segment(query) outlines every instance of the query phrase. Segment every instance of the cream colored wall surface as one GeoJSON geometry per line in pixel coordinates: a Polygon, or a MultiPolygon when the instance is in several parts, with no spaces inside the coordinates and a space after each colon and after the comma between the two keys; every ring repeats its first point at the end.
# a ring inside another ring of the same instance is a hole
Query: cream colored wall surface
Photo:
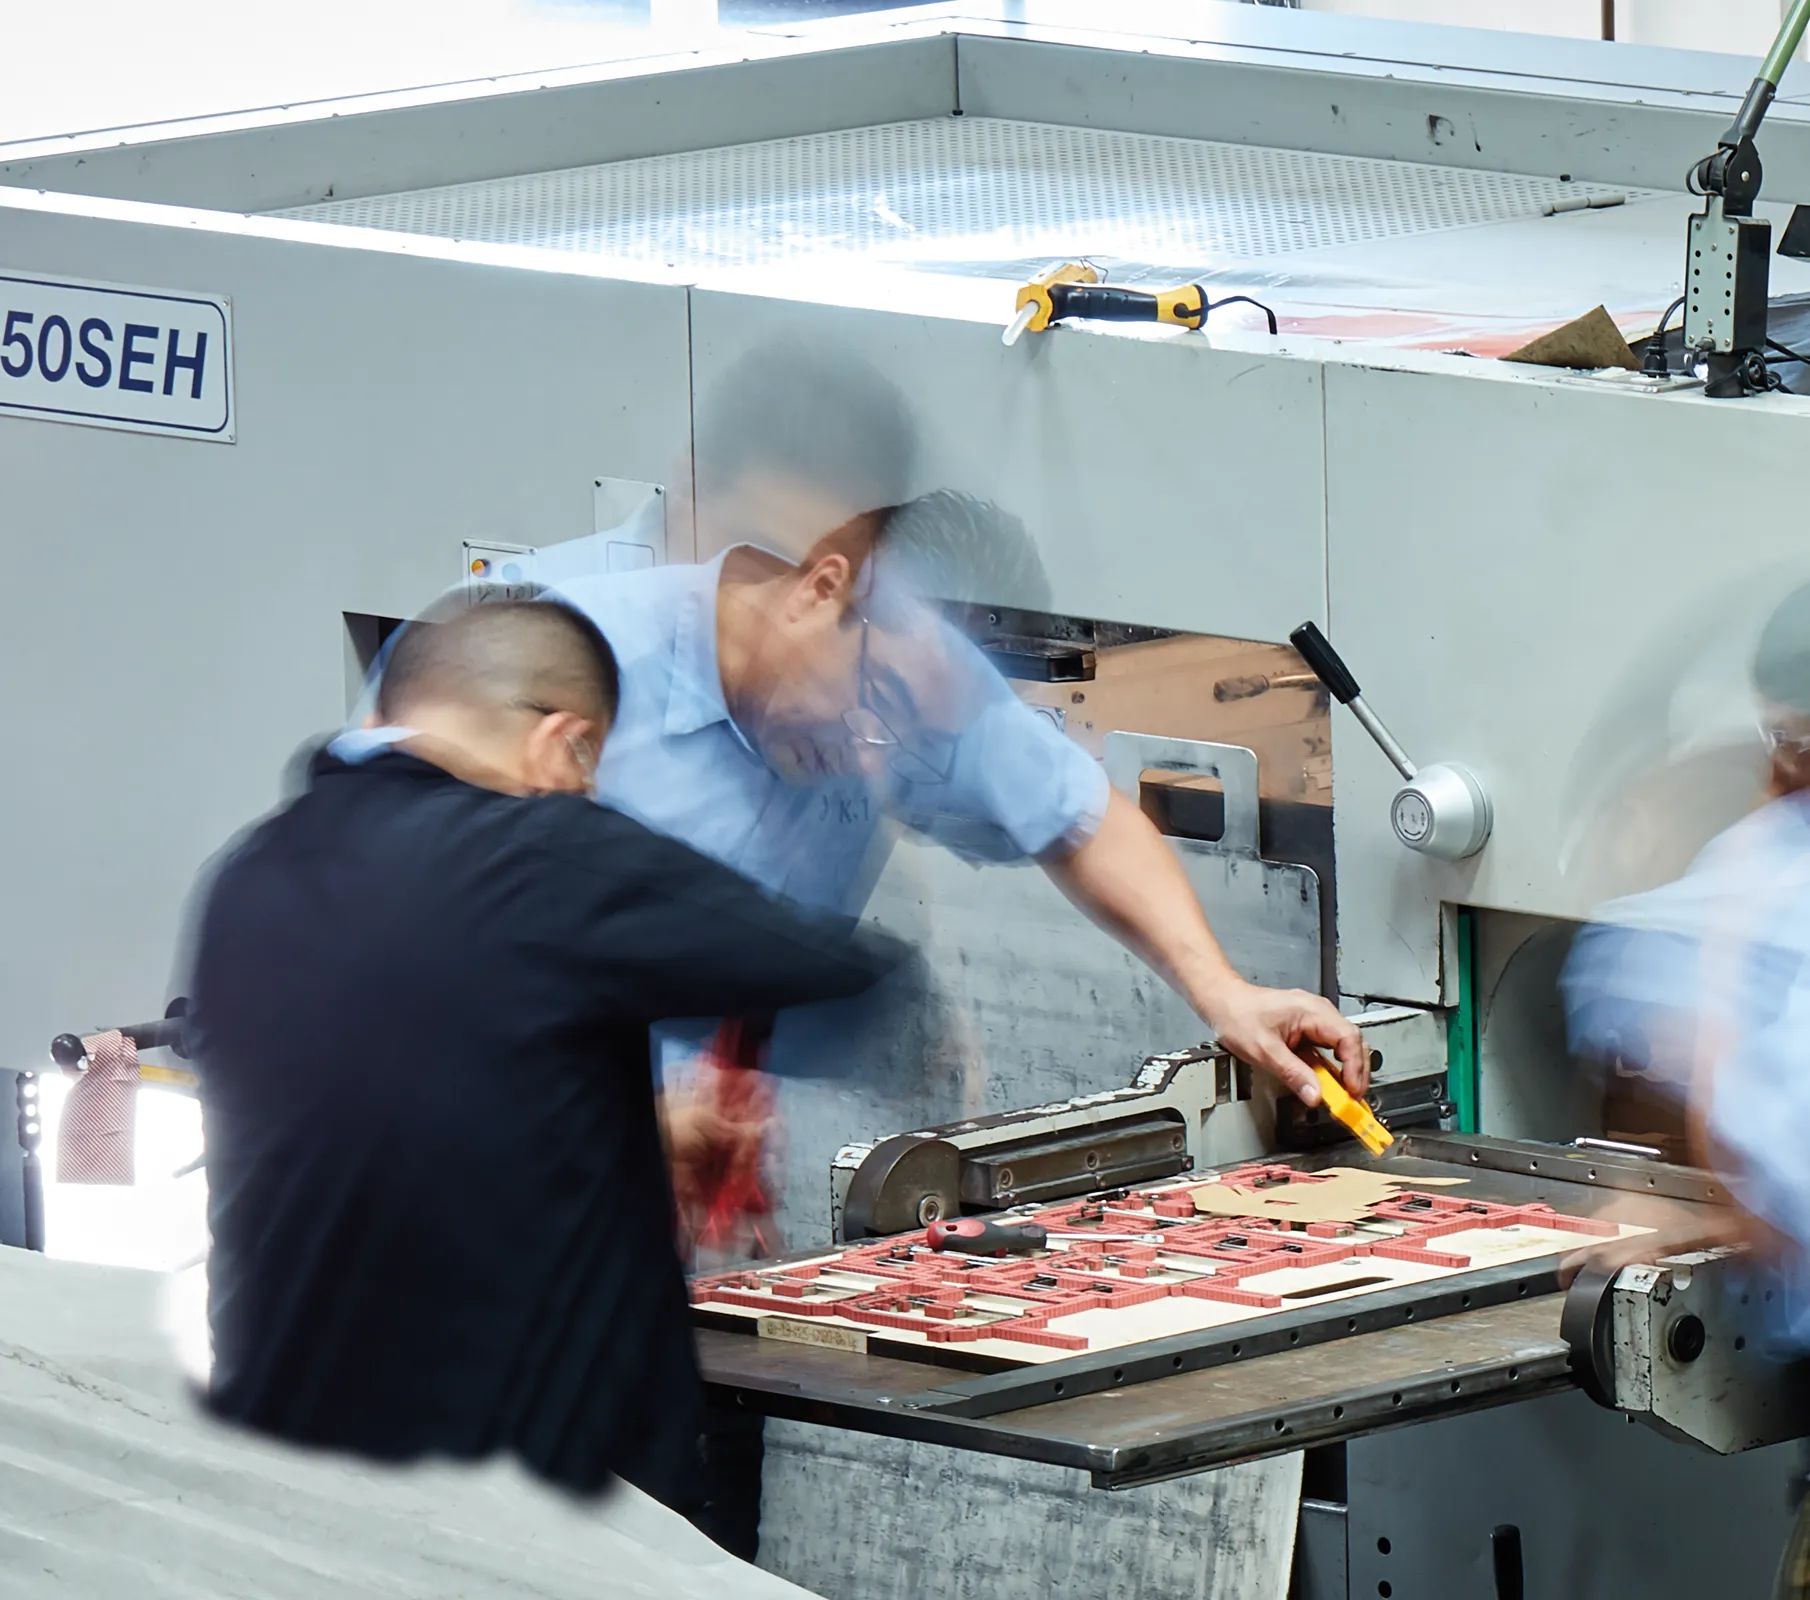
{"type": "Polygon", "coordinates": [[[1600,6],[1597,0],[1303,0],[1300,9],[1423,23],[1437,23],[1586,38],[1600,38],[1600,6]]]}
{"type": "MultiPolygon", "coordinates": [[[[1767,50],[1779,26],[1785,0],[1616,0],[1616,38],[1625,42],[1760,56],[1767,50]]],[[[1301,9],[1424,23],[1438,23],[1583,38],[1601,38],[1602,0],[1302,0],[1301,9]]]]}

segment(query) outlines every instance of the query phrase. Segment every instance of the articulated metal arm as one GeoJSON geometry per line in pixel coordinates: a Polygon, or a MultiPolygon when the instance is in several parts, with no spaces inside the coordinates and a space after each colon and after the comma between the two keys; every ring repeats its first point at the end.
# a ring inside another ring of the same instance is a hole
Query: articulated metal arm
{"type": "Polygon", "coordinates": [[[1713,398],[1756,394],[1777,386],[1766,365],[1771,229],[1752,214],[1764,177],[1755,139],[1786,69],[1810,27],[1810,0],[1795,0],[1741,108],[1715,151],[1692,170],[1691,184],[1709,199],[1703,214],[1691,219],[1687,248],[1684,340],[1688,356],[1702,356],[1709,367],[1705,392],[1713,398]]]}

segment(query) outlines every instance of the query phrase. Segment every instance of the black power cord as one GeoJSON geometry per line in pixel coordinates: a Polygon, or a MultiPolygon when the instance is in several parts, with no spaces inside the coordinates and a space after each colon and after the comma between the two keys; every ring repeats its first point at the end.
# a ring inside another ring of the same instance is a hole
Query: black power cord
{"type": "Polygon", "coordinates": [[[1648,342],[1642,370],[1649,376],[1660,377],[1669,376],[1669,356],[1664,344],[1672,317],[1686,304],[1686,297],[1680,296],[1665,311],[1656,331],[1648,342]]]}
{"type": "Polygon", "coordinates": [[[1210,299],[1204,286],[1196,284],[1202,299],[1201,319],[1203,327],[1207,318],[1214,310],[1237,303],[1248,304],[1262,311],[1267,320],[1269,333],[1273,337],[1278,335],[1278,320],[1272,309],[1248,295],[1235,294],[1216,301],[1210,299]]]}

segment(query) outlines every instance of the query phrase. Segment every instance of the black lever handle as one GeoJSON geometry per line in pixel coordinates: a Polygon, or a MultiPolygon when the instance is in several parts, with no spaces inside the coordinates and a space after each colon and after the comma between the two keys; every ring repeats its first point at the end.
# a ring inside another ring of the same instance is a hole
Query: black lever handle
{"type": "Polygon", "coordinates": [[[1354,676],[1315,622],[1306,621],[1290,634],[1290,642],[1327,689],[1343,704],[1348,705],[1362,693],[1354,676]]]}
{"type": "MultiPolygon", "coordinates": [[[[183,1037],[190,1002],[183,996],[172,1001],[165,1017],[158,1020],[122,1026],[117,1030],[130,1039],[139,1051],[168,1046],[179,1058],[188,1059],[183,1037]]],[[[57,1036],[50,1042],[49,1053],[53,1063],[66,1070],[78,1069],[87,1056],[81,1035],[65,1033],[57,1036]]]]}

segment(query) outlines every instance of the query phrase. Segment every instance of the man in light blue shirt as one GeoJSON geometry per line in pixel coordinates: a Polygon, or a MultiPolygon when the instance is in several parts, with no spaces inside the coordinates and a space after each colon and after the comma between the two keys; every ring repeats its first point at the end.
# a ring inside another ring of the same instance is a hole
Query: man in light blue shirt
{"type": "Polygon", "coordinates": [[[1562,980],[1574,1050],[1643,1077],[1686,1109],[1696,1159],[1719,1172],[1744,1215],[1761,1264],[1777,1281],[1766,1301],[1774,1345],[1784,1354],[1810,1353],[1810,586],[1792,593],[1776,610],[1759,643],[1753,673],[1772,761],[1770,801],[1711,842],[1679,882],[1605,906],[1576,940],[1562,980]]]}
{"type": "Polygon", "coordinates": [[[608,637],[623,669],[623,702],[599,772],[598,797],[804,903],[859,912],[882,862],[875,835],[886,814],[976,860],[1035,860],[1073,903],[1162,973],[1230,1049],[1312,1104],[1320,1097],[1307,1055],[1327,1048],[1354,1093],[1367,1087],[1367,1058],[1356,1027],[1320,995],[1258,988],[1241,979],[1221,950],[1175,854],[1135,802],[1112,791],[1095,761],[1024,703],[928,602],[976,595],[992,570],[1035,562],[1021,529],[965,496],[933,494],[899,508],[910,473],[909,427],[896,394],[870,371],[786,352],[762,352],[731,374],[697,420],[697,500],[702,543],[730,547],[708,565],[569,579],[557,589],[608,637]]]}
{"type": "MultiPolygon", "coordinates": [[[[907,649],[914,661],[903,673],[881,665],[870,619],[867,665],[855,664],[853,677],[865,679],[826,713],[773,705],[773,694],[733,715],[719,657],[718,601],[728,589],[732,618],[742,611],[754,630],[764,631],[764,610],[743,611],[742,590],[790,580],[790,569],[760,550],[742,546],[707,563],[570,581],[559,594],[598,623],[623,663],[626,695],[599,768],[598,799],[660,827],[777,892],[806,904],[858,914],[872,884],[873,844],[883,816],[889,813],[973,859],[1012,861],[1082,844],[1098,830],[1108,804],[1108,786],[1101,767],[1050,721],[1024,706],[973,645],[926,610],[907,649]],[[888,742],[889,727],[853,730],[841,713],[891,693],[902,704],[906,679],[923,676],[933,654],[938,675],[958,681],[965,700],[958,723],[940,740],[915,702],[896,718],[907,744],[888,742]]],[[[794,700],[818,690],[788,658],[785,675],[794,700]]],[[[900,513],[906,523],[957,497],[934,496],[900,513]]],[[[738,689],[753,675],[745,646],[731,675],[738,689]]],[[[883,604],[894,617],[911,601],[894,592],[883,604]]],[[[890,583],[882,576],[867,601],[874,610],[890,583]]]]}
{"type": "MultiPolygon", "coordinates": [[[[1611,904],[1578,936],[1563,979],[1574,1050],[1645,1077],[1685,1107],[1694,1159],[1720,1174],[1736,1207],[1736,1227],[1749,1243],[1763,1290],[1750,1296],[1773,1353],[1785,1361],[1810,1356],[1810,585],[1785,597],[1761,634],[1752,676],[1771,758],[1771,799],[1710,843],[1679,882],[1611,904]]],[[[1799,1482],[1800,1510],[1775,1581],[1776,1600],[1810,1598],[1810,1501],[1799,1482]]]]}

